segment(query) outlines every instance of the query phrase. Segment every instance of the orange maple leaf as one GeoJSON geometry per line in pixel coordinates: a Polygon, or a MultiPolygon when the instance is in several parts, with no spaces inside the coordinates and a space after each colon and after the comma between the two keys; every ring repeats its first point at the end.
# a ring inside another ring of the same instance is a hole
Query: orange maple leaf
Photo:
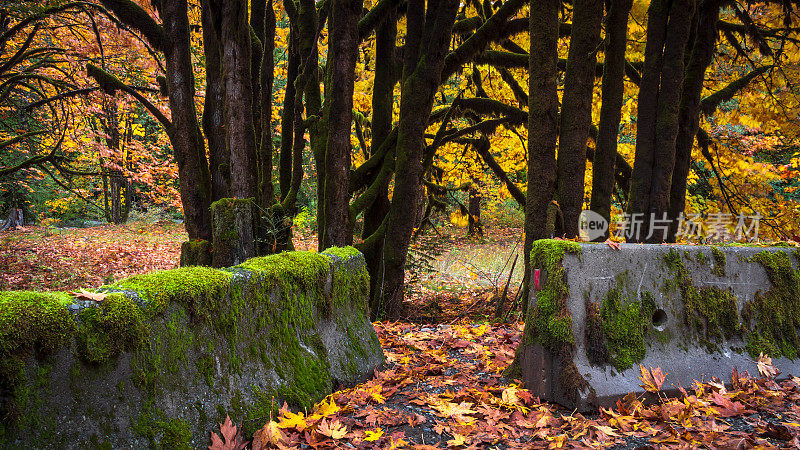
{"type": "Polygon", "coordinates": [[[211,444],[208,448],[211,450],[244,450],[248,444],[243,438],[240,431],[236,425],[232,423],[230,417],[226,415],[225,421],[219,424],[222,437],[211,431],[211,444]]]}
{"type": "Polygon", "coordinates": [[[666,375],[659,367],[648,369],[641,365],[640,365],[641,376],[638,378],[643,382],[640,386],[648,392],[655,393],[660,390],[665,380],[666,375]]]}

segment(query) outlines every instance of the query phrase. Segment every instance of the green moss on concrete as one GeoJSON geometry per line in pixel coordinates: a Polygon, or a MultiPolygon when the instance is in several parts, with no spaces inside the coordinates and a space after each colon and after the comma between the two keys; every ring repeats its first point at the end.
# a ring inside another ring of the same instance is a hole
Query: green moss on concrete
{"type": "MultiPolygon", "coordinates": [[[[341,260],[344,264],[338,264],[333,272],[333,297],[332,302],[338,307],[346,307],[352,305],[354,299],[368,298],[370,285],[369,276],[365,264],[355,264],[361,254],[353,247],[332,247],[321,253],[332,262],[341,260]]],[[[368,315],[368,304],[365,302],[356,302],[355,305],[364,316],[368,315]]]]}
{"type": "Polygon", "coordinates": [[[78,349],[83,360],[91,364],[101,364],[115,358],[122,352],[138,350],[144,343],[147,335],[147,328],[145,324],[144,315],[138,305],[132,300],[119,293],[107,295],[98,307],[91,307],[83,309],[80,313],[81,323],[81,331],[78,336],[78,349]]]}
{"type": "Polygon", "coordinates": [[[295,252],[286,252],[267,256],[252,258],[235,267],[260,274],[263,280],[271,286],[286,287],[295,287],[315,290],[320,289],[330,271],[330,260],[320,253],[308,251],[299,251],[295,252]]]}
{"type": "MultiPolygon", "coordinates": [[[[684,322],[699,335],[701,341],[712,351],[717,349],[716,343],[725,338],[729,338],[741,334],[743,330],[739,318],[737,303],[732,291],[713,287],[696,288],[686,267],[677,251],[671,250],[664,258],[665,264],[674,276],[673,285],[679,290],[684,307],[684,322]]],[[[721,267],[724,271],[724,254],[721,266],[719,263],[718,256],[714,256],[716,267],[721,267]]],[[[712,255],[716,255],[716,253],[712,251],[712,255]]]]}
{"type": "Polygon", "coordinates": [[[136,291],[144,299],[149,317],[162,313],[169,303],[174,302],[182,305],[188,309],[191,313],[200,317],[206,317],[215,310],[220,299],[225,297],[230,286],[231,273],[206,267],[187,267],[178,269],[155,271],[150,273],[138,275],[122,280],[113,285],[113,288],[136,291]]]}
{"type": "Polygon", "coordinates": [[[250,439],[253,434],[259,429],[263,427],[265,423],[278,417],[279,409],[281,405],[272,393],[263,390],[257,386],[252,386],[252,401],[242,406],[242,432],[246,439],[250,439]]]}
{"type": "Polygon", "coordinates": [[[191,449],[190,441],[192,436],[190,426],[183,420],[174,418],[167,421],[160,421],[157,424],[162,434],[162,438],[160,442],[160,447],[164,449],[191,449]]]}
{"type": "MultiPolygon", "coordinates": [[[[705,265],[708,261],[709,260],[707,255],[701,250],[700,250],[696,252],[696,261],[701,265],[705,265]]],[[[686,258],[689,259],[691,258],[686,258]]]]}
{"type": "MultiPolygon", "coordinates": [[[[376,339],[362,343],[354,327],[367,319],[365,300],[368,293],[369,280],[363,263],[354,248],[334,248],[322,254],[304,252],[252,259],[231,270],[191,267],[139,275],[120,281],[109,288],[134,292],[138,294],[111,293],[103,302],[84,308],[74,315],[66,307],[73,299],[66,294],[8,293],[0,294],[0,318],[13,317],[0,331],[7,334],[0,347],[5,354],[20,354],[20,359],[2,358],[7,372],[25,377],[23,359],[37,349],[50,353],[70,344],[74,338],[83,361],[94,364],[104,364],[126,351],[133,352],[131,363],[133,385],[142,392],[146,404],[151,405],[137,420],[135,426],[141,434],[152,438],[155,446],[162,437],[172,446],[179,446],[187,434],[179,422],[167,419],[152,406],[160,392],[185,389],[186,375],[212,386],[226,386],[214,393],[221,396],[230,384],[225,375],[242,370],[245,358],[260,360],[267,370],[273,370],[282,378],[268,399],[274,395],[296,406],[308,408],[331,391],[333,383],[325,347],[314,330],[316,314],[328,314],[335,308],[347,308],[354,318],[340,322],[353,355],[368,356],[366,348],[379,344],[376,339]],[[222,366],[223,379],[215,380],[217,364],[222,366]],[[214,346],[209,336],[219,335],[224,338],[214,346]],[[332,290],[325,288],[330,276],[333,282],[332,290]],[[235,276],[248,282],[231,283],[235,276]],[[29,338],[28,327],[37,333],[29,338]],[[258,344],[238,344],[244,340],[258,344]],[[198,358],[187,358],[194,352],[198,358]]],[[[16,395],[28,410],[34,406],[32,382],[16,383],[16,395]]],[[[80,380],[97,372],[94,368],[75,364],[71,371],[72,385],[80,389],[80,380]]],[[[355,371],[354,364],[345,362],[344,371],[355,371]]]]}
{"type": "Polygon", "coordinates": [[[772,286],[770,291],[757,293],[753,301],[746,304],[742,312],[743,318],[754,332],[748,334],[746,349],[751,356],[756,357],[762,352],[773,357],[785,356],[792,359],[797,358],[800,345],[797,329],[800,325],[800,272],[794,269],[789,255],[782,251],[773,252],[763,251],[751,257],[751,261],[760,263],[766,271],[772,286]]]}
{"type": "Polygon", "coordinates": [[[546,278],[536,294],[536,304],[529,308],[528,316],[526,322],[526,340],[540,343],[549,350],[558,351],[562,345],[572,345],[575,341],[572,331],[572,320],[565,303],[569,293],[562,262],[564,255],[568,253],[580,254],[581,248],[579,244],[569,241],[545,239],[534,242],[531,254],[531,265],[533,269],[540,269],[546,278]]]}
{"type": "Polygon", "coordinates": [[[198,373],[210,388],[214,383],[214,359],[211,355],[205,354],[199,357],[195,362],[195,365],[198,373]]]}
{"type": "Polygon", "coordinates": [[[724,277],[726,274],[726,258],[724,252],[720,249],[718,247],[712,246],[711,251],[714,263],[712,270],[712,273],[720,277],[724,277]]]}
{"type": "Polygon", "coordinates": [[[163,450],[172,449],[191,449],[190,443],[192,438],[191,429],[187,422],[179,418],[167,418],[164,412],[153,404],[152,401],[148,401],[143,407],[141,413],[134,420],[131,426],[132,431],[139,436],[147,438],[150,442],[150,447],[163,450]]]}
{"type": "Polygon", "coordinates": [[[8,392],[13,390],[24,383],[24,360],[31,356],[45,356],[53,354],[70,343],[76,329],[76,323],[66,306],[73,301],[69,295],[61,293],[41,293],[26,291],[0,291],[0,390],[8,392]]]}
{"type": "Polygon", "coordinates": [[[602,335],[605,340],[605,345],[609,362],[619,371],[626,370],[642,360],[646,354],[647,348],[645,339],[652,327],[652,316],[656,308],[654,301],[651,294],[642,295],[642,301],[638,300],[632,296],[631,290],[626,288],[625,277],[619,276],[615,287],[607,292],[600,305],[599,313],[602,324],[602,335]]]}

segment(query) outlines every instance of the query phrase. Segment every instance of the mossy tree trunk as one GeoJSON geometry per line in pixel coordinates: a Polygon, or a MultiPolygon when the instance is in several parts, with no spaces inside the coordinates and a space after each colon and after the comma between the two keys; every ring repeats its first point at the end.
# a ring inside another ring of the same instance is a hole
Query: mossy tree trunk
{"type": "Polygon", "coordinates": [[[292,149],[294,136],[293,131],[294,113],[295,107],[294,103],[295,97],[295,83],[297,79],[299,69],[300,61],[297,48],[295,32],[290,30],[288,39],[289,41],[287,66],[286,85],[281,116],[281,130],[279,161],[279,175],[278,175],[280,195],[282,201],[290,191],[292,180],[292,149]]]}
{"type": "Polygon", "coordinates": [[[559,16],[560,2],[556,0],[531,0],[531,10],[538,12],[529,19],[530,50],[529,55],[529,102],[527,185],[525,208],[524,277],[522,300],[523,314],[527,308],[531,267],[530,256],[534,241],[545,237],[548,206],[552,199],[556,185],[556,165],[555,150],[558,133],[558,104],[556,79],[557,75],[557,46],[559,34],[559,16]]]}
{"type": "Polygon", "coordinates": [[[226,145],[225,138],[223,110],[223,99],[224,93],[222,79],[222,74],[218,24],[214,22],[211,11],[210,0],[203,0],[201,13],[206,76],[206,88],[203,108],[202,123],[203,132],[207,140],[212,184],[212,197],[214,201],[230,196],[230,153],[226,145]]]}
{"type": "Polygon", "coordinates": [[[320,251],[332,246],[346,246],[352,244],[353,235],[349,209],[349,176],[351,153],[350,139],[353,119],[353,96],[355,76],[355,69],[359,48],[358,22],[363,4],[362,0],[335,0],[331,4],[329,26],[329,75],[330,89],[326,89],[325,123],[327,127],[327,140],[324,159],[325,177],[319,179],[318,189],[324,189],[324,202],[318,206],[323,209],[324,224],[320,241],[320,251]]]}
{"type": "Polygon", "coordinates": [[[256,255],[255,231],[258,223],[258,210],[254,199],[223,198],[213,203],[211,207],[213,228],[213,237],[212,266],[217,267],[228,267],[240,264],[246,260],[256,255]]]}
{"type": "Polygon", "coordinates": [[[210,214],[211,192],[211,177],[205,151],[205,146],[197,121],[197,114],[194,101],[195,91],[195,82],[192,68],[188,17],[186,0],[164,1],[160,11],[168,44],[164,50],[166,58],[166,75],[172,121],[175,129],[172,141],[179,172],[180,189],[186,227],[189,239],[211,239],[211,221],[210,214]]]}
{"type": "MultiPolygon", "coordinates": [[[[623,102],[625,66],[626,64],[625,53],[627,42],[627,27],[628,17],[632,4],[632,0],[610,0],[610,7],[606,17],[606,26],[605,49],[601,91],[602,101],[593,164],[592,188],[590,209],[599,214],[610,223],[611,202],[615,180],[618,132],[623,102]]],[[[608,237],[610,232],[606,231],[603,239],[608,237]]]]}
{"type": "Polygon", "coordinates": [[[574,2],[572,30],[566,69],[561,113],[559,147],[557,163],[557,190],[559,203],[564,217],[564,232],[567,239],[578,236],[578,218],[582,208],[584,197],[584,184],[586,160],[586,148],[591,120],[596,53],[600,37],[600,27],[603,15],[603,0],[577,0],[574,2]]]}
{"type": "MultiPolygon", "coordinates": [[[[374,156],[391,132],[394,95],[394,87],[397,81],[397,76],[395,72],[395,45],[397,33],[397,13],[394,6],[376,29],[375,48],[375,82],[373,87],[372,106],[372,121],[371,125],[372,137],[370,156],[374,156]]],[[[364,225],[362,236],[365,240],[378,230],[389,211],[390,203],[388,196],[389,178],[376,187],[378,191],[373,202],[364,210],[364,225]]],[[[378,284],[381,279],[381,264],[384,246],[381,238],[372,247],[364,251],[368,271],[370,275],[370,303],[371,311],[377,312],[377,303],[379,299],[376,295],[378,284]]],[[[375,171],[374,176],[369,179],[370,184],[375,181],[379,171],[375,171]]]]}
{"type": "Polygon", "coordinates": [[[642,221],[640,234],[634,230],[628,240],[639,242],[643,241],[658,242],[666,240],[666,233],[656,231],[650,237],[651,225],[650,218],[662,219],[668,210],[672,176],[675,163],[675,145],[678,132],[678,111],[684,74],[684,54],[690,32],[695,5],[695,0],[680,0],[676,1],[654,0],[648,10],[647,40],[645,50],[645,61],[638,101],[637,138],[635,158],[631,183],[628,210],[629,214],[639,214],[642,221]]]}
{"type": "Polygon", "coordinates": [[[675,162],[670,195],[669,214],[671,221],[670,233],[667,240],[674,243],[678,216],[683,212],[685,205],[685,197],[692,149],[699,127],[700,104],[706,69],[713,59],[718,32],[717,24],[719,16],[720,5],[719,1],[702,2],[698,9],[698,17],[694,41],[690,57],[686,69],[681,95],[679,113],[679,127],[675,147],[675,162]]]}
{"type": "Polygon", "coordinates": [[[267,0],[265,9],[263,33],[260,37],[263,43],[263,55],[261,60],[258,80],[260,105],[259,124],[260,136],[258,136],[259,182],[258,203],[264,211],[276,202],[273,180],[272,160],[273,154],[273,134],[271,122],[274,73],[274,53],[275,43],[276,17],[272,0],[267,0]]]}
{"type": "Polygon", "coordinates": [[[404,51],[397,147],[396,173],[392,204],[387,217],[386,240],[384,250],[382,282],[380,291],[376,293],[380,298],[378,314],[384,313],[391,317],[399,317],[402,312],[405,261],[417,211],[416,201],[422,178],[422,162],[425,145],[425,133],[434,98],[441,80],[445,56],[449,47],[451,32],[459,3],[454,0],[428,0],[409,0],[407,16],[407,33],[404,51]]]}
{"type": "Polygon", "coordinates": [[[253,107],[254,93],[251,76],[251,41],[248,23],[248,0],[225,0],[219,7],[221,35],[222,76],[224,87],[224,108],[226,144],[230,153],[231,167],[231,196],[238,198],[256,198],[258,185],[255,131],[253,120],[253,107]]]}

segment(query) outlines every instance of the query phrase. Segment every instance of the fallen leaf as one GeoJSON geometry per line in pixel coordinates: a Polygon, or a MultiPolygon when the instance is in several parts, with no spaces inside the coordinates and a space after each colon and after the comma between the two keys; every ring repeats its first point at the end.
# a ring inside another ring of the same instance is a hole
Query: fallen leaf
{"type": "Polygon", "coordinates": [[[347,427],[341,424],[338,419],[333,420],[329,423],[323,418],[317,428],[317,432],[325,436],[330,437],[336,440],[344,438],[347,433],[347,427]]]}
{"type": "Polygon", "coordinates": [[[778,369],[773,365],[771,357],[767,356],[762,351],[756,361],[759,373],[763,376],[770,379],[774,379],[779,373],[778,369]]]}
{"type": "Polygon", "coordinates": [[[374,431],[367,431],[365,432],[366,438],[365,436],[364,441],[372,442],[375,441],[379,440],[384,434],[383,430],[379,428],[378,428],[374,431]]]}
{"type": "Polygon", "coordinates": [[[97,302],[101,302],[110,294],[106,293],[95,293],[89,292],[80,287],[80,292],[71,292],[72,295],[79,299],[86,300],[93,300],[97,302]]]}
{"type": "Polygon", "coordinates": [[[453,447],[466,445],[467,443],[467,437],[463,435],[457,433],[453,435],[453,439],[447,441],[447,445],[453,447]]]}
{"type": "Polygon", "coordinates": [[[244,440],[238,427],[232,423],[230,417],[226,415],[224,422],[219,424],[221,437],[215,433],[211,431],[211,439],[212,443],[208,448],[211,450],[244,450],[247,444],[244,440]]]}
{"type": "Polygon", "coordinates": [[[281,411],[281,416],[279,419],[280,421],[278,425],[281,429],[295,428],[299,431],[303,431],[307,428],[307,424],[303,413],[301,412],[296,414],[289,411],[287,406],[285,404],[283,409],[281,411]]]}
{"type": "Polygon", "coordinates": [[[274,421],[270,421],[260,429],[255,432],[253,436],[252,447],[253,450],[258,450],[266,448],[269,446],[275,446],[284,439],[278,424],[274,421]]]}
{"type": "Polygon", "coordinates": [[[659,392],[665,380],[666,374],[662,373],[662,371],[659,367],[648,369],[641,365],[640,367],[641,376],[638,378],[643,382],[640,386],[648,392],[655,393],[659,392]]]}
{"type": "Polygon", "coordinates": [[[328,403],[324,400],[317,404],[317,411],[324,417],[331,416],[337,413],[340,409],[336,404],[332,395],[327,397],[328,403]]]}

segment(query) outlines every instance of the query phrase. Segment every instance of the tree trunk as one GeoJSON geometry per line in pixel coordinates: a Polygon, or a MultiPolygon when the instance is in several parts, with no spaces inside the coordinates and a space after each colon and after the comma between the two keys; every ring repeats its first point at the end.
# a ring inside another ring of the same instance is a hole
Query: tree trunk
{"type": "MultiPolygon", "coordinates": [[[[654,160],[655,130],[657,115],[659,87],[663,62],[663,51],[667,30],[667,24],[669,13],[669,0],[652,0],[649,7],[646,39],[644,68],[640,84],[637,105],[637,134],[634,163],[628,205],[628,214],[644,214],[649,211],[649,198],[652,179],[652,169],[654,160]]],[[[645,236],[633,236],[631,241],[641,241],[645,236]]]]}
{"type": "Polygon", "coordinates": [[[325,193],[324,203],[318,206],[324,209],[324,226],[320,250],[333,246],[346,246],[352,243],[352,227],[349,210],[349,177],[351,150],[350,140],[353,117],[353,95],[356,63],[358,55],[358,22],[362,7],[362,0],[334,0],[331,6],[331,15],[329,23],[329,43],[330,85],[334,88],[329,92],[325,90],[328,103],[326,122],[328,129],[325,156],[325,176],[323,181],[325,193]]]}
{"type": "Polygon", "coordinates": [[[12,204],[9,210],[9,213],[6,220],[4,221],[0,227],[0,231],[4,231],[13,230],[24,227],[24,220],[23,209],[17,208],[12,204]]]}
{"type": "Polygon", "coordinates": [[[652,3],[648,12],[648,26],[644,73],[640,85],[637,145],[629,206],[629,213],[642,215],[641,233],[635,233],[628,239],[635,241],[663,242],[667,239],[667,232],[651,228],[651,218],[662,220],[668,211],[673,169],[675,165],[676,138],[678,131],[678,111],[684,72],[684,54],[690,31],[695,4],[695,0],[676,0],[670,3],[659,0],[652,3]],[[654,36],[651,41],[651,28],[654,36]]]}
{"type": "Polygon", "coordinates": [[[190,240],[202,239],[211,240],[210,199],[211,195],[210,174],[205,152],[205,147],[198,123],[194,100],[194,77],[192,68],[187,11],[187,4],[185,0],[175,0],[164,3],[160,12],[168,42],[165,49],[166,67],[170,109],[172,112],[173,136],[171,140],[178,166],[181,197],[185,219],[185,226],[190,240]]]}
{"type": "MultiPolygon", "coordinates": [[[[695,6],[695,0],[673,0],[664,50],[664,62],[661,74],[661,83],[658,100],[658,109],[654,155],[649,212],[654,218],[664,219],[668,211],[673,171],[675,164],[676,142],[679,126],[678,118],[685,64],[685,52],[690,33],[695,6]]],[[[648,241],[653,242],[664,242],[667,238],[667,231],[655,231],[648,241]]]]}
{"type": "MultiPolygon", "coordinates": [[[[373,88],[372,105],[372,119],[371,128],[372,132],[371,155],[375,154],[391,132],[394,94],[394,88],[397,78],[394,68],[395,58],[395,45],[397,33],[397,17],[396,8],[392,8],[376,29],[375,48],[375,80],[373,88]]],[[[390,203],[388,197],[389,178],[387,181],[377,188],[379,191],[374,201],[365,210],[363,218],[364,222],[362,237],[366,239],[378,229],[389,211],[390,203]]],[[[377,312],[377,305],[380,298],[376,295],[381,277],[380,269],[383,255],[383,239],[364,252],[370,279],[370,305],[372,313],[377,312]]]]}
{"type": "Polygon", "coordinates": [[[255,144],[253,117],[253,90],[251,82],[251,44],[248,23],[248,0],[225,0],[221,6],[221,38],[222,74],[224,89],[225,135],[231,161],[231,196],[238,198],[256,198],[258,183],[257,174],[257,154],[255,144]]]}
{"type": "Polygon", "coordinates": [[[699,15],[693,48],[685,73],[680,101],[679,128],[675,146],[675,163],[672,179],[669,208],[670,228],[670,234],[667,240],[674,243],[678,217],[685,207],[685,197],[692,149],[699,126],[700,103],[706,69],[713,59],[718,32],[717,25],[720,6],[718,1],[703,2],[699,8],[699,15]]]}
{"type": "Polygon", "coordinates": [[[204,101],[202,120],[203,131],[207,140],[210,163],[212,199],[215,201],[230,196],[230,153],[225,142],[225,131],[223,127],[223,100],[224,92],[223,87],[219,35],[219,23],[215,24],[208,0],[203,0],[201,14],[206,74],[206,89],[204,101]]]}
{"type": "Polygon", "coordinates": [[[258,209],[253,199],[224,198],[213,203],[211,207],[213,228],[213,237],[212,266],[217,267],[228,267],[240,264],[254,255],[255,232],[258,219],[258,209]]]}
{"type": "Polygon", "coordinates": [[[272,0],[267,0],[264,24],[263,43],[263,54],[259,74],[260,113],[259,164],[259,181],[258,204],[265,210],[276,202],[272,177],[273,138],[272,133],[272,101],[274,70],[274,43],[276,23],[276,18],[272,0]]]}
{"type": "MultiPolygon", "coordinates": [[[[103,196],[104,214],[107,223],[112,223],[111,211],[109,201],[109,177],[107,172],[104,167],[102,170],[103,196]]],[[[103,165],[101,157],[101,168],[103,165]]]]}
{"type": "MultiPolygon", "coordinates": [[[[618,133],[624,94],[625,54],[627,39],[627,22],[633,0],[610,0],[610,9],[607,13],[604,64],[602,80],[602,101],[593,167],[591,205],[591,210],[597,213],[610,223],[611,202],[615,178],[615,163],[617,152],[618,133]]],[[[610,233],[607,229],[601,240],[607,239],[610,233]]]]}
{"type": "Polygon", "coordinates": [[[558,104],[556,79],[557,75],[557,47],[559,32],[559,16],[560,2],[556,0],[532,0],[531,10],[536,12],[529,21],[530,48],[529,55],[529,104],[527,186],[525,210],[525,220],[524,267],[525,279],[523,284],[522,305],[524,314],[527,308],[529,287],[530,257],[533,241],[546,237],[547,208],[552,199],[555,188],[556,167],[555,150],[558,133],[558,104]]]}
{"type": "Polygon", "coordinates": [[[279,160],[279,181],[280,197],[282,201],[289,192],[291,186],[292,176],[292,157],[294,112],[295,108],[294,102],[295,98],[295,83],[297,78],[300,62],[300,57],[297,51],[297,45],[295,41],[295,32],[290,31],[289,36],[288,58],[287,71],[287,79],[282,111],[281,116],[281,138],[279,160]]]}
{"type": "MultiPolygon", "coordinates": [[[[483,238],[483,226],[481,220],[481,207],[482,197],[480,191],[474,186],[469,189],[468,220],[468,235],[477,238],[483,238]]],[[[475,180],[473,184],[477,183],[475,180]]]]}
{"type": "Polygon", "coordinates": [[[578,236],[578,220],[584,200],[584,184],[586,160],[586,148],[591,120],[591,110],[593,99],[593,87],[596,64],[596,53],[600,37],[600,27],[603,15],[603,0],[576,0],[574,3],[572,29],[565,78],[562,102],[559,147],[557,165],[558,198],[564,219],[564,233],[567,239],[578,236]]]}
{"type": "Polygon", "coordinates": [[[407,28],[409,32],[405,42],[398,136],[395,184],[392,204],[388,217],[384,258],[383,284],[379,293],[381,300],[377,314],[398,317],[403,313],[404,268],[413,227],[412,219],[416,214],[416,195],[420,188],[423,151],[425,144],[425,133],[435,94],[441,81],[444,58],[449,46],[452,27],[458,7],[457,0],[429,0],[426,5],[425,0],[409,0],[407,16],[407,28]]]}
{"type": "Polygon", "coordinates": [[[109,150],[113,166],[109,171],[109,191],[108,193],[110,201],[108,217],[110,223],[117,224],[122,223],[122,214],[123,210],[122,201],[122,196],[124,192],[124,175],[121,169],[124,165],[122,158],[121,138],[119,128],[119,118],[117,112],[117,104],[114,97],[106,97],[103,102],[103,107],[105,116],[102,122],[104,132],[106,136],[105,141],[106,146],[109,150]]]}

